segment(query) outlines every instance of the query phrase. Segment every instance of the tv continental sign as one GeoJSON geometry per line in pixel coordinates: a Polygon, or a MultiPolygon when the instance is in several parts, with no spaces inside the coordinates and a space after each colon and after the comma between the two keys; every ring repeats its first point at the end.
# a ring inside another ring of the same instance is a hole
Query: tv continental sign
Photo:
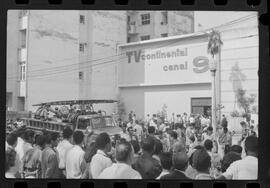
{"type": "Polygon", "coordinates": [[[194,73],[203,73],[209,70],[209,61],[208,57],[199,55],[191,59],[192,63],[188,63],[188,60],[178,61],[178,58],[185,57],[188,57],[188,48],[177,48],[172,50],[168,51],[165,51],[159,50],[148,52],[143,52],[142,50],[130,51],[126,52],[126,56],[128,57],[128,63],[132,63],[149,62],[155,63],[156,62],[162,62],[162,70],[166,72],[171,71],[180,71],[189,69],[189,66],[191,66],[194,73]],[[173,58],[175,63],[169,63],[169,64],[166,62],[172,62],[173,58]],[[131,60],[133,59],[134,61],[131,60]]]}

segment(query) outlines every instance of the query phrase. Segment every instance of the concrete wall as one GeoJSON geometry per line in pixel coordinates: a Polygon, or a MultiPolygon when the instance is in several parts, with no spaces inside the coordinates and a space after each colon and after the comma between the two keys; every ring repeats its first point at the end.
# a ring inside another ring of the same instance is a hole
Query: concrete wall
{"type": "Polygon", "coordinates": [[[182,35],[184,34],[193,33],[194,31],[194,12],[192,11],[168,11],[168,36],[182,35]]]}
{"type": "Polygon", "coordinates": [[[235,97],[235,93],[239,87],[245,90],[247,95],[254,94],[256,95],[256,100],[254,105],[258,110],[258,75],[259,61],[258,56],[259,50],[258,43],[258,23],[256,17],[251,17],[251,18],[237,24],[231,26],[220,28],[221,32],[222,39],[224,44],[221,51],[221,102],[225,108],[220,112],[228,115],[234,110],[242,111],[238,106],[235,97]]]}
{"type": "Polygon", "coordinates": [[[78,11],[39,11],[32,10],[30,13],[29,27],[30,31],[29,33],[28,60],[28,75],[26,109],[31,110],[33,104],[42,102],[59,100],[78,99],[78,72],[79,50],[78,38],[79,36],[79,16],[78,11]]]}
{"type": "Polygon", "coordinates": [[[163,105],[166,104],[167,106],[167,113],[170,118],[172,113],[178,114],[187,113],[191,113],[191,98],[211,97],[211,83],[207,84],[201,84],[183,85],[161,86],[137,87],[126,87],[120,88],[121,97],[123,98],[123,102],[127,113],[131,111],[131,110],[135,112],[138,118],[144,118],[147,114],[151,114],[158,113],[158,111],[161,111],[163,105]]]}
{"type": "MultiPolygon", "coordinates": [[[[93,99],[117,99],[117,69],[118,55],[117,53],[118,45],[126,42],[127,35],[126,32],[126,11],[93,11],[92,16],[93,23],[92,50],[92,60],[100,59],[97,61],[92,62],[91,89],[89,97],[93,99]]],[[[115,105],[104,105],[101,107],[109,113],[112,113],[115,109],[115,105]]]]}
{"type": "Polygon", "coordinates": [[[19,21],[18,17],[19,13],[19,10],[9,10],[8,12],[7,19],[8,17],[7,24],[7,45],[6,43],[7,48],[7,52],[6,57],[7,57],[6,66],[7,75],[6,84],[6,90],[9,94],[10,98],[8,98],[12,101],[7,101],[11,106],[10,110],[16,110],[17,108],[17,103],[19,92],[19,85],[18,78],[19,80],[18,56],[19,36],[19,30],[18,25],[19,27],[19,21]]]}
{"type": "Polygon", "coordinates": [[[211,98],[211,74],[209,70],[201,73],[195,73],[194,68],[193,59],[198,56],[203,56],[208,58],[207,50],[206,35],[196,36],[175,39],[171,40],[156,40],[156,42],[146,41],[142,43],[137,43],[120,46],[120,50],[119,53],[142,50],[144,54],[149,53],[153,50],[168,51],[177,49],[187,49],[187,54],[186,56],[162,59],[142,60],[136,62],[134,55],[129,59],[119,60],[119,93],[127,113],[132,110],[136,113],[138,118],[142,118],[146,115],[156,113],[161,110],[163,105],[167,104],[167,111],[169,118],[173,112],[175,114],[187,112],[191,114],[191,98],[211,98]],[[180,63],[187,62],[187,70],[163,71],[162,66],[167,65],[182,64],[180,63]]]}

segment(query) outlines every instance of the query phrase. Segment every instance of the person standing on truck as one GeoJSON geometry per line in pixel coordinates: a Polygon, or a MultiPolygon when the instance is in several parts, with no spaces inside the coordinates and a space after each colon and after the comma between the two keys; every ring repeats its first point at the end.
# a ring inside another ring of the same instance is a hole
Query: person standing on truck
{"type": "Polygon", "coordinates": [[[56,149],[57,149],[59,156],[59,162],[60,176],[65,177],[66,175],[66,169],[65,171],[66,165],[66,161],[67,151],[68,151],[73,147],[72,140],[73,131],[72,130],[70,127],[66,127],[63,131],[63,139],[58,145],[56,149]]]}
{"type": "Polygon", "coordinates": [[[58,136],[60,136],[56,133],[49,133],[45,136],[47,136],[45,148],[42,152],[41,161],[41,167],[42,173],[41,177],[44,178],[52,178],[56,179],[59,178],[59,169],[57,153],[55,149],[53,149],[57,146],[58,142],[58,136]]]}
{"type": "Polygon", "coordinates": [[[84,135],[82,131],[75,131],[73,135],[73,140],[75,145],[68,151],[67,150],[66,161],[66,178],[69,179],[81,179],[83,175],[86,168],[86,163],[84,157],[85,152],[83,151],[82,147],[84,139],[84,135]]]}

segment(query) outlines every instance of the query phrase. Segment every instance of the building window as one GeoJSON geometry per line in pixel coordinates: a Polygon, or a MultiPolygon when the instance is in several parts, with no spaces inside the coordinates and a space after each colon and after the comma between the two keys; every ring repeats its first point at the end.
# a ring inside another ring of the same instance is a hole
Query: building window
{"type": "Polygon", "coordinates": [[[127,22],[129,25],[130,21],[130,16],[127,16],[127,22]]]}
{"type": "Polygon", "coordinates": [[[21,43],[21,48],[25,48],[26,46],[26,30],[22,30],[20,31],[21,43]]]}
{"type": "Polygon", "coordinates": [[[141,41],[148,40],[150,39],[150,35],[145,35],[147,36],[143,36],[139,37],[141,38],[141,41]]]}
{"type": "Polygon", "coordinates": [[[142,14],[141,17],[142,25],[145,25],[150,24],[150,14],[149,13],[147,14],[142,14]]]}
{"type": "Polygon", "coordinates": [[[20,75],[19,73],[20,79],[19,77],[20,81],[25,81],[26,79],[26,63],[24,62],[22,62],[19,67],[20,67],[20,71],[19,69],[20,75]]]}
{"type": "Polygon", "coordinates": [[[85,51],[86,43],[81,43],[80,42],[79,47],[80,52],[84,52],[85,51]]]}
{"type": "Polygon", "coordinates": [[[80,71],[79,74],[79,80],[83,80],[83,72],[80,71]]]}
{"type": "Polygon", "coordinates": [[[196,114],[201,114],[209,116],[211,112],[211,99],[210,97],[208,98],[191,98],[191,113],[196,114]]]}
{"type": "Polygon", "coordinates": [[[160,37],[168,37],[168,33],[164,33],[160,35],[162,36],[160,37]]]}
{"type": "Polygon", "coordinates": [[[129,36],[127,39],[127,43],[130,43],[131,42],[131,38],[129,36]]]}
{"type": "Polygon", "coordinates": [[[28,10],[21,10],[19,13],[19,18],[21,18],[25,16],[27,16],[28,12],[28,10]]]}
{"type": "Polygon", "coordinates": [[[85,24],[85,16],[84,15],[80,15],[80,23],[85,24]]]}
{"type": "Polygon", "coordinates": [[[167,25],[168,21],[168,13],[169,12],[165,11],[161,13],[162,15],[161,25],[167,25]]]}

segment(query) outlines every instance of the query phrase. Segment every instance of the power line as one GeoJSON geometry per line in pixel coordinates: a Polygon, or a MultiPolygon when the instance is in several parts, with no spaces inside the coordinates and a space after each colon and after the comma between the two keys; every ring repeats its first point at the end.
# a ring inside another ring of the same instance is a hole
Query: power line
{"type": "MultiPolygon", "coordinates": [[[[126,53],[122,53],[120,54],[114,55],[98,59],[91,60],[73,64],[69,64],[61,66],[48,68],[46,69],[33,70],[29,73],[28,71],[28,74],[33,73],[40,73],[38,72],[41,71],[57,71],[57,69],[61,69],[60,73],[63,69],[67,69],[69,65],[70,66],[79,66],[81,64],[92,62],[98,61],[104,59],[106,59],[112,57],[117,57],[122,55],[126,53]]],[[[230,24],[235,23],[237,20],[233,20],[235,21],[230,22],[227,24],[222,24],[221,26],[227,25],[230,24]]],[[[96,64],[97,65],[106,63],[115,62],[110,60],[110,61],[99,63],[96,64]]],[[[248,16],[246,16],[245,19],[250,19],[250,15],[248,16]]],[[[162,47],[168,46],[173,44],[172,42],[171,44],[165,45],[162,47]]],[[[241,38],[247,38],[252,36],[247,36],[249,37],[238,37],[241,38]]],[[[80,69],[85,68],[87,67],[78,67],[80,69]]],[[[17,78],[18,75],[16,73],[15,77],[17,78]]],[[[208,29],[205,31],[209,31],[211,29],[208,29]]],[[[12,76],[8,78],[9,80],[10,78],[11,80],[12,76]]],[[[243,18],[239,19],[238,20],[242,20],[243,18]]],[[[213,27],[215,28],[219,27],[218,25],[217,27],[213,27]]],[[[60,72],[56,72],[54,74],[58,73],[60,72]]],[[[41,72],[40,72],[41,75],[43,73],[41,72]]],[[[144,49],[148,49],[150,48],[146,48],[144,49]]],[[[159,48],[155,48],[156,50],[159,48]]],[[[253,13],[252,16],[254,16],[253,13]]],[[[93,65],[94,67],[95,65],[95,64],[93,65]]],[[[202,32],[201,30],[200,32],[202,32]]],[[[254,34],[253,36],[255,36],[254,34]]],[[[176,42],[178,42],[177,40],[176,42]]],[[[117,60],[119,60],[118,58],[117,60]]]]}
{"type": "MultiPolygon", "coordinates": [[[[126,59],[128,57],[122,57],[124,58],[119,58],[115,60],[111,60],[102,62],[101,63],[93,64],[89,64],[82,67],[75,67],[77,68],[69,67],[71,68],[63,66],[65,68],[59,69],[55,69],[50,71],[52,72],[39,73],[41,72],[32,72],[28,73],[28,76],[32,78],[34,78],[48,76],[56,74],[60,74],[70,72],[76,72],[81,69],[88,68],[105,64],[109,64],[110,65],[109,63],[113,64],[122,62],[124,61],[117,62],[122,59],[126,59]],[[33,73],[33,74],[37,73],[37,75],[29,75],[33,73]]],[[[228,41],[243,38],[248,38],[253,37],[258,35],[248,35],[250,36],[240,37],[236,37],[229,39],[225,40],[228,41]]],[[[203,45],[196,45],[188,48],[195,48],[201,46],[205,46],[205,44],[201,44],[203,45]]],[[[172,43],[170,44],[165,45],[163,46],[168,46],[174,44],[172,43]]],[[[14,77],[12,78],[17,79],[18,75],[14,76],[16,77],[14,77]]],[[[11,81],[12,77],[8,77],[9,81],[10,79],[11,81]]],[[[180,42],[178,41],[177,41],[173,43],[180,42]]]]}

